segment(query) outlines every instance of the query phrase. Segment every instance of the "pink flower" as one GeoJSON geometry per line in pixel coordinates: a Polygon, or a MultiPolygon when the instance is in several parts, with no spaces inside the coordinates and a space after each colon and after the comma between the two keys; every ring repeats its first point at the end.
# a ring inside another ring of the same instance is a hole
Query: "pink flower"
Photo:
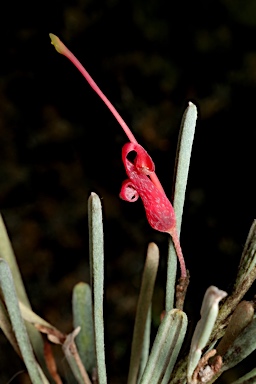
{"type": "Polygon", "coordinates": [[[149,224],[156,230],[169,233],[171,235],[180,264],[181,270],[181,277],[186,278],[187,274],[184,260],[176,228],[176,222],[175,213],[171,203],[166,196],[161,184],[157,177],[154,164],[151,158],[145,150],[137,141],[129,128],[117,111],[100,89],[82,65],[72,53],[60,40],[57,36],[50,34],[51,40],[57,51],[67,57],[78,69],[93,89],[99,96],[107,106],[122,127],[130,142],[124,145],[122,151],[122,159],[128,178],[123,182],[120,194],[121,198],[130,202],[134,202],[141,197],[149,224]],[[136,156],[133,162],[128,159],[128,154],[135,151],[136,156]]]}
{"type": "Polygon", "coordinates": [[[141,196],[149,224],[156,230],[163,232],[170,232],[176,223],[174,210],[170,202],[163,191],[158,189],[151,179],[150,176],[154,170],[154,163],[143,147],[138,144],[132,143],[128,143],[123,146],[122,153],[122,158],[127,175],[130,178],[123,182],[120,194],[121,198],[127,201],[132,202],[136,201],[141,196]],[[126,157],[134,150],[137,154],[133,163],[126,157]]]}

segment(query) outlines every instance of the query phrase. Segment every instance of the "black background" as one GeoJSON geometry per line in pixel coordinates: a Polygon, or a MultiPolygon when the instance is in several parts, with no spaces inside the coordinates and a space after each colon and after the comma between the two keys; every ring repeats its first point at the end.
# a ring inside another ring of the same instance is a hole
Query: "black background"
{"type": "MultiPolygon", "coordinates": [[[[142,268],[148,242],[154,241],[160,246],[161,262],[156,289],[153,312],[154,330],[164,305],[164,289],[168,236],[154,231],[148,225],[141,202],[130,204],[119,199],[120,185],[126,177],[121,160],[121,149],[127,138],[111,114],[73,66],[50,45],[49,32],[57,34],[80,60],[121,114],[139,141],[154,159],[157,173],[167,193],[171,197],[174,159],[180,121],[189,99],[198,106],[199,114],[190,170],[182,228],[181,241],[191,280],[185,309],[189,316],[191,330],[198,319],[203,294],[210,284],[230,292],[244,243],[255,214],[255,181],[256,29],[256,6],[254,1],[221,0],[215,1],[123,1],[119,0],[99,1],[90,0],[29,2],[30,1],[2,3],[0,19],[0,208],[7,226],[31,302],[35,311],[65,333],[72,331],[71,298],[73,286],[80,281],[88,281],[87,198],[92,191],[97,192],[102,199],[104,215],[106,271],[105,290],[106,349],[108,378],[110,383],[124,383],[127,374],[134,315],[142,268]]],[[[0,383],[6,383],[18,372],[23,371],[11,382],[29,383],[24,368],[1,334],[0,383]]],[[[60,359],[60,371],[64,382],[73,383],[66,373],[65,363],[60,359]]],[[[239,376],[238,370],[219,381],[226,384],[239,376]]]]}

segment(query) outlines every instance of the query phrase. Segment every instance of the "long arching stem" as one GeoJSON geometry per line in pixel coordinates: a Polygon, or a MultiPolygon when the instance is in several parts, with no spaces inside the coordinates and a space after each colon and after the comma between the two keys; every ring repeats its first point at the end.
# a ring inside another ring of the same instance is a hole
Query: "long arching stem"
{"type": "MultiPolygon", "coordinates": [[[[50,33],[50,36],[52,43],[57,51],[65,56],[72,62],[89,84],[102,100],[114,116],[118,122],[121,126],[131,143],[139,144],[132,133],[130,129],[113,105],[101,90],[80,62],[74,55],[61,41],[56,35],[50,33]]],[[[164,194],[164,190],[155,172],[150,175],[151,180],[160,191],[164,194]]]]}
{"type": "Polygon", "coordinates": [[[123,129],[130,141],[134,143],[139,144],[138,143],[131,131],[123,119],[112,104],[98,86],[80,62],[74,55],[61,41],[56,35],[50,33],[50,36],[52,43],[57,51],[67,57],[75,66],[83,76],[92,88],[98,95],[103,101],[108,108],[112,113],[116,119],[123,129]]]}
{"type": "MultiPolygon", "coordinates": [[[[61,41],[56,35],[50,33],[50,36],[52,43],[57,51],[65,56],[73,63],[83,76],[92,88],[98,95],[109,109],[112,113],[126,134],[129,140],[133,143],[139,145],[137,141],[132,133],[130,129],[112,104],[98,86],[83,66],[79,61],[73,54],[61,41]]],[[[185,263],[182,252],[177,231],[176,226],[169,231],[173,240],[174,246],[180,263],[181,271],[181,278],[186,278],[187,275],[186,270],[185,263]]],[[[150,179],[161,192],[165,195],[164,190],[155,172],[150,173],[150,179]]]]}

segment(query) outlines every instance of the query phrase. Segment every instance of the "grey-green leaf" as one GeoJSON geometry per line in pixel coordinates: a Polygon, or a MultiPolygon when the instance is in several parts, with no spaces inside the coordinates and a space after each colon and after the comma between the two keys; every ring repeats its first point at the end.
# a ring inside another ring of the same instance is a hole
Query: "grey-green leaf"
{"type": "Polygon", "coordinates": [[[33,384],[41,384],[48,381],[44,377],[43,379],[42,373],[39,368],[37,362],[33,353],[32,349],[26,329],[25,325],[20,312],[18,300],[14,285],[14,284],[10,269],[7,263],[2,259],[0,259],[0,282],[5,302],[15,335],[19,346],[19,348],[30,377],[33,384]]]}
{"type": "Polygon", "coordinates": [[[2,215],[0,215],[0,257],[2,257],[8,264],[11,270],[12,275],[13,277],[14,283],[19,300],[24,303],[27,307],[30,307],[30,303],[27,296],[22,279],[17,263],[11,243],[3,220],[2,215]]]}
{"type": "Polygon", "coordinates": [[[223,299],[227,294],[227,293],[211,285],[206,291],[203,301],[201,309],[201,318],[198,322],[193,335],[188,359],[188,363],[187,372],[188,382],[190,382],[194,371],[201,357],[202,350],[206,345],[209,339],[218,314],[219,306],[219,301],[223,299]]]}
{"type": "Polygon", "coordinates": [[[142,354],[144,339],[146,323],[148,314],[150,310],[153,293],[155,282],[157,272],[159,263],[159,251],[157,245],[154,243],[149,243],[148,249],[147,256],[143,273],[141,287],[138,302],[132,342],[132,346],[129,372],[128,379],[128,384],[136,384],[140,366],[142,354]]]}
{"type": "MultiPolygon", "coordinates": [[[[0,214],[0,257],[4,259],[8,264],[12,274],[15,288],[19,301],[23,303],[27,308],[31,308],[31,307],[22,279],[20,272],[14,253],[3,219],[0,214]]],[[[40,334],[34,327],[29,324],[26,324],[27,330],[29,337],[31,343],[36,356],[44,370],[46,369],[43,351],[43,343],[42,338],[40,334]]]]}
{"type": "Polygon", "coordinates": [[[255,336],[256,332],[256,316],[251,322],[239,335],[234,342],[229,348],[226,353],[223,357],[223,363],[222,372],[233,367],[243,360],[256,349],[256,340],[255,336]]]}
{"type": "Polygon", "coordinates": [[[93,311],[93,315],[95,334],[95,347],[98,378],[99,384],[106,384],[107,382],[105,359],[104,329],[103,310],[104,275],[104,259],[103,236],[102,209],[100,199],[95,193],[92,192],[88,200],[88,210],[89,232],[90,256],[90,265],[92,285],[93,311]]]}
{"type": "Polygon", "coordinates": [[[18,355],[20,355],[20,352],[15,336],[10,320],[8,313],[4,304],[1,298],[0,299],[0,327],[7,338],[11,344],[18,355]]]}
{"type": "MultiPolygon", "coordinates": [[[[174,182],[174,192],[173,205],[176,217],[177,234],[180,234],[183,210],[190,163],[193,142],[194,138],[197,115],[197,108],[193,103],[189,102],[189,104],[183,115],[181,124],[176,156],[174,182]]],[[[167,273],[166,296],[166,303],[165,308],[167,312],[172,309],[174,305],[175,284],[177,265],[176,253],[171,238],[169,242],[167,273]]]]}
{"type": "Polygon", "coordinates": [[[74,328],[81,327],[80,331],[76,338],[76,342],[81,359],[86,369],[90,373],[92,373],[93,368],[96,368],[95,348],[94,331],[92,313],[92,304],[91,289],[89,285],[85,283],[80,282],[74,287],[73,292],[72,302],[73,312],[73,322],[74,328]]]}
{"type": "Polygon", "coordinates": [[[159,384],[157,383],[167,384],[176,361],[186,333],[187,325],[187,317],[185,313],[178,309],[173,309],[166,314],[159,327],[147,364],[139,384],[159,384]]]}

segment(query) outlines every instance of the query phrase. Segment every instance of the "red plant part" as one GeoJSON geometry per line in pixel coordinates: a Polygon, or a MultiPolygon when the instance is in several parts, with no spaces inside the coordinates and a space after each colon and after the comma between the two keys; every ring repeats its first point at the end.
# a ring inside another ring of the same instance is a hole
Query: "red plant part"
{"type": "Polygon", "coordinates": [[[171,235],[180,264],[181,270],[181,277],[186,278],[187,274],[184,260],[176,228],[176,222],[175,213],[171,203],[167,197],[161,184],[155,172],[154,162],[145,150],[137,141],[129,128],[115,108],[103,93],[82,65],[72,53],[60,40],[57,36],[50,34],[51,40],[57,51],[65,56],[74,64],[84,77],[92,88],[96,92],[106,105],[119,123],[126,134],[130,142],[124,145],[122,151],[122,159],[128,178],[123,182],[120,194],[121,198],[130,202],[134,202],[141,197],[149,224],[155,229],[162,232],[166,232],[171,235]],[[136,156],[133,162],[128,159],[129,152],[135,152],[136,156]]]}
{"type": "Polygon", "coordinates": [[[170,232],[176,223],[174,210],[170,202],[164,193],[157,188],[150,178],[150,174],[153,170],[153,163],[150,157],[143,147],[137,144],[132,143],[128,143],[123,146],[122,153],[122,158],[126,172],[129,178],[123,182],[120,194],[121,198],[127,201],[132,202],[136,201],[140,195],[143,202],[149,224],[155,229],[162,232],[170,232]],[[134,150],[137,155],[133,163],[126,157],[134,150]],[[148,168],[144,168],[138,167],[138,162],[143,160],[152,167],[148,168]]]}

